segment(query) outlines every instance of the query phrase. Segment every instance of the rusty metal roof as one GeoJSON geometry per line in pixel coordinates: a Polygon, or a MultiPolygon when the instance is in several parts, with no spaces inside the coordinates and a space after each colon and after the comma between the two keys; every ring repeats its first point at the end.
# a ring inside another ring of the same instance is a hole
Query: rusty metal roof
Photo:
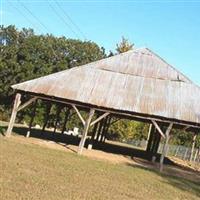
{"type": "Polygon", "coordinates": [[[194,123],[200,125],[200,88],[185,76],[168,64],[156,54],[146,48],[129,51],[109,58],[104,59],[78,67],[56,73],[32,80],[17,84],[12,86],[13,89],[70,100],[105,108],[137,113],[154,116],[161,117],[194,123]]]}

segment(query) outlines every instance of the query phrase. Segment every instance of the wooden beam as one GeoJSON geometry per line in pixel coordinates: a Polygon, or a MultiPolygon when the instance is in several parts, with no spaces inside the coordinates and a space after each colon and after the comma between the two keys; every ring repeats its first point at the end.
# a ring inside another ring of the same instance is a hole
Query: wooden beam
{"type": "Polygon", "coordinates": [[[152,124],[153,123],[155,127],[161,135],[164,139],[165,137],[165,135],[158,125],[156,121],[152,120],[152,124]]]}
{"type": "Polygon", "coordinates": [[[160,172],[164,171],[163,170],[163,164],[165,156],[167,155],[168,147],[169,137],[170,139],[169,135],[171,130],[173,126],[173,123],[170,123],[166,131],[165,136],[165,144],[164,142],[162,153],[160,159],[160,172]]]}
{"type": "Polygon", "coordinates": [[[149,127],[147,138],[146,143],[146,150],[147,148],[150,137],[152,128],[152,124],[150,124],[149,127]]]}
{"type": "Polygon", "coordinates": [[[32,98],[20,106],[18,107],[17,111],[19,111],[23,109],[32,103],[38,98],[36,97],[34,97],[32,98]]]}
{"type": "Polygon", "coordinates": [[[21,94],[17,93],[15,97],[14,105],[13,108],[9,124],[7,129],[6,136],[9,137],[11,135],[14,124],[16,117],[19,105],[21,104],[21,94]]]}
{"type": "Polygon", "coordinates": [[[187,129],[191,128],[188,126],[186,126],[181,130],[186,131],[187,131],[187,129]]]}
{"type": "Polygon", "coordinates": [[[31,119],[29,124],[29,128],[27,132],[26,137],[29,137],[30,135],[31,129],[34,119],[36,110],[37,100],[37,98],[34,104],[33,109],[33,110],[31,114],[31,119]]]}
{"type": "Polygon", "coordinates": [[[81,140],[79,144],[78,150],[78,154],[82,154],[83,149],[87,135],[89,129],[90,123],[95,112],[95,111],[94,109],[90,109],[89,115],[87,121],[86,119],[86,123],[85,123],[83,132],[81,140]]]}
{"type": "Polygon", "coordinates": [[[91,122],[90,126],[92,126],[98,122],[102,119],[109,115],[110,113],[107,112],[105,113],[92,122],[91,122]]]}
{"type": "Polygon", "coordinates": [[[75,105],[72,105],[72,106],[76,112],[81,121],[82,121],[83,125],[85,125],[85,121],[82,116],[81,114],[75,105]]]}
{"type": "MultiPolygon", "coordinates": [[[[183,126],[189,126],[191,128],[200,128],[200,126],[199,126],[188,124],[184,122],[177,122],[179,121],[174,122],[173,120],[167,119],[161,119],[154,117],[149,116],[147,117],[136,114],[126,113],[113,110],[110,110],[102,108],[95,108],[96,111],[107,112],[118,115],[122,116],[126,116],[139,121],[142,120],[146,120],[150,121],[155,120],[159,122],[167,123],[171,123],[183,126]]],[[[77,103],[75,104],[74,102],[73,104],[69,102],[51,98],[38,95],[36,96],[39,97],[41,99],[57,102],[59,102],[68,105],[73,105],[80,106],[86,108],[90,108],[90,106],[85,105],[81,105],[77,103]]]]}

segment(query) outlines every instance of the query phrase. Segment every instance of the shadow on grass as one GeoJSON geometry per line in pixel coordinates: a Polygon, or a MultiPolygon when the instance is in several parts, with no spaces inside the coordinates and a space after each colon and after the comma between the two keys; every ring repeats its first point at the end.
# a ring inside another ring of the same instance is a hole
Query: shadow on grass
{"type": "MultiPolygon", "coordinates": [[[[32,129],[30,135],[30,137],[42,139],[56,142],[57,143],[62,143],[67,144],[62,146],[68,147],[66,146],[69,144],[78,145],[80,140],[80,138],[69,135],[58,133],[57,132],[55,133],[51,131],[46,131],[48,130],[43,131],[39,129],[32,129]]],[[[27,130],[28,132],[28,128],[22,127],[14,127],[13,130],[13,132],[19,135],[26,136],[27,130]]]]}
{"type": "MultiPolygon", "coordinates": [[[[94,149],[102,150],[102,151],[115,154],[120,154],[126,157],[134,158],[132,157],[140,158],[144,159],[148,161],[151,161],[152,156],[145,151],[146,150],[137,149],[133,147],[121,146],[117,144],[105,143],[95,143],[94,145],[94,149]]],[[[175,165],[175,163],[170,160],[171,159],[167,159],[169,158],[165,159],[164,163],[167,164],[175,165]]],[[[156,157],[156,162],[159,162],[160,158],[160,154],[157,154],[156,157]]]]}
{"type": "MultiPolygon", "coordinates": [[[[143,159],[147,161],[151,161],[151,155],[150,155],[144,150],[137,149],[133,147],[123,146],[118,144],[97,142],[93,142],[93,149],[105,151],[104,152],[115,154],[119,154],[133,159],[134,158],[139,158],[143,159]]],[[[32,129],[31,132],[30,137],[53,141],[69,149],[68,145],[74,145],[78,146],[80,141],[80,138],[75,136],[68,135],[57,132],[55,133],[51,131],[47,131],[47,130],[43,131],[40,129],[32,129]]],[[[14,127],[13,130],[14,133],[19,135],[26,136],[28,129],[27,127],[14,127]]],[[[164,163],[166,164],[173,165],[179,167],[181,167],[169,159],[165,157],[164,163]]],[[[160,158],[160,154],[156,154],[156,162],[159,162],[160,158]]],[[[87,147],[91,140],[87,139],[85,143],[86,148],[87,147]]],[[[0,130],[2,129],[6,130],[7,126],[0,126],[0,130]]],[[[185,168],[181,166],[182,169],[185,168]]]]}
{"type": "MultiPolygon", "coordinates": [[[[162,182],[166,184],[168,184],[172,186],[185,192],[186,191],[194,195],[199,199],[200,197],[200,180],[196,181],[189,180],[185,178],[181,177],[173,176],[175,175],[170,175],[162,173],[155,169],[146,168],[141,166],[136,166],[129,163],[127,163],[127,166],[130,166],[134,168],[140,168],[147,171],[154,173],[159,176],[163,178],[161,181],[162,182]]],[[[175,196],[174,199],[176,198],[175,196]]]]}
{"type": "MultiPolygon", "coordinates": [[[[151,160],[151,156],[144,150],[136,149],[133,147],[121,146],[117,144],[106,143],[98,142],[94,142],[93,147],[93,149],[100,150],[101,150],[108,153],[117,154],[124,155],[122,156],[133,158],[133,157],[140,158],[147,160],[151,160]]],[[[79,137],[63,134],[57,132],[55,133],[51,131],[43,131],[39,129],[32,129],[31,132],[30,137],[53,141],[62,145],[67,148],[69,148],[68,145],[78,145],[80,141],[79,137]],[[65,144],[60,144],[63,143],[65,144]]],[[[13,132],[18,135],[25,136],[29,128],[25,127],[13,127],[13,132]]],[[[169,159],[165,159],[164,163],[166,164],[177,165],[169,159]]],[[[87,139],[85,143],[86,148],[87,147],[91,140],[87,139]]],[[[159,162],[160,154],[157,154],[156,158],[157,156],[156,162],[159,162]]]]}

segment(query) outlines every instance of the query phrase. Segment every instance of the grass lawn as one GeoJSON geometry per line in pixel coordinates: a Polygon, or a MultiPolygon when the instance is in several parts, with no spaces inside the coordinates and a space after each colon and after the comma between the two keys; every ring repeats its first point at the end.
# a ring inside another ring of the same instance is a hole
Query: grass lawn
{"type": "Polygon", "coordinates": [[[77,154],[43,147],[36,144],[31,144],[21,143],[16,140],[15,137],[7,138],[0,136],[0,199],[4,200],[6,199],[15,200],[23,199],[34,200],[43,199],[41,200],[74,199],[88,200],[92,199],[96,200],[101,199],[124,200],[128,199],[147,200],[155,200],[159,199],[176,200],[195,200],[200,199],[200,183],[176,177],[163,175],[156,171],[120,164],[114,164],[104,161],[98,161],[82,156],[78,156],[77,154]]]}

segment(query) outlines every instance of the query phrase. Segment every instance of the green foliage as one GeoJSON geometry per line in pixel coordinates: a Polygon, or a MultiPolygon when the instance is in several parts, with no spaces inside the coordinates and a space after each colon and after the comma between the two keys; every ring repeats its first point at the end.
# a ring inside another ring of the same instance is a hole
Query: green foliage
{"type": "MultiPolygon", "coordinates": [[[[175,129],[173,129],[171,135],[172,135],[171,139],[171,143],[173,144],[186,146],[191,147],[192,145],[192,144],[194,133],[181,130],[175,129]]],[[[198,133],[195,143],[195,147],[198,148],[200,147],[200,136],[198,133]]]]}
{"type": "Polygon", "coordinates": [[[122,36],[122,40],[119,44],[115,45],[118,47],[116,49],[117,53],[122,53],[133,49],[134,45],[135,44],[131,44],[128,40],[129,39],[127,39],[123,37],[122,36]]]}
{"type": "Polygon", "coordinates": [[[148,125],[140,122],[136,122],[131,120],[122,119],[118,121],[117,122],[112,124],[109,130],[110,137],[113,138],[125,140],[137,139],[138,140],[146,139],[147,137],[148,129],[148,125]]]}
{"type": "Polygon", "coordinates": [[[89,41],[84,41],[69,39],[64,38],[66,37],[55,37],[51,35],[35,35],[33,29],[23,29],[19,31],[13,26],[9,26],[7,27],[1,27],[0,38],[1,53],[0,56],[0,112],[0,118],[5,120],[8,116],[5,111],[9,110],[11,105],[13,101],[13,91],[10,86],[14,84],[39,77],[46,75],[76,66],[82,65],[105,57],[104,49],[99,47],[98,45],[93,42],[89,41]]]}
{"type": "Polygon", "coordinates": [[[200,134],[198,134],[196,139],[195,146],[196,148],[200,148],[200,134]]]}

